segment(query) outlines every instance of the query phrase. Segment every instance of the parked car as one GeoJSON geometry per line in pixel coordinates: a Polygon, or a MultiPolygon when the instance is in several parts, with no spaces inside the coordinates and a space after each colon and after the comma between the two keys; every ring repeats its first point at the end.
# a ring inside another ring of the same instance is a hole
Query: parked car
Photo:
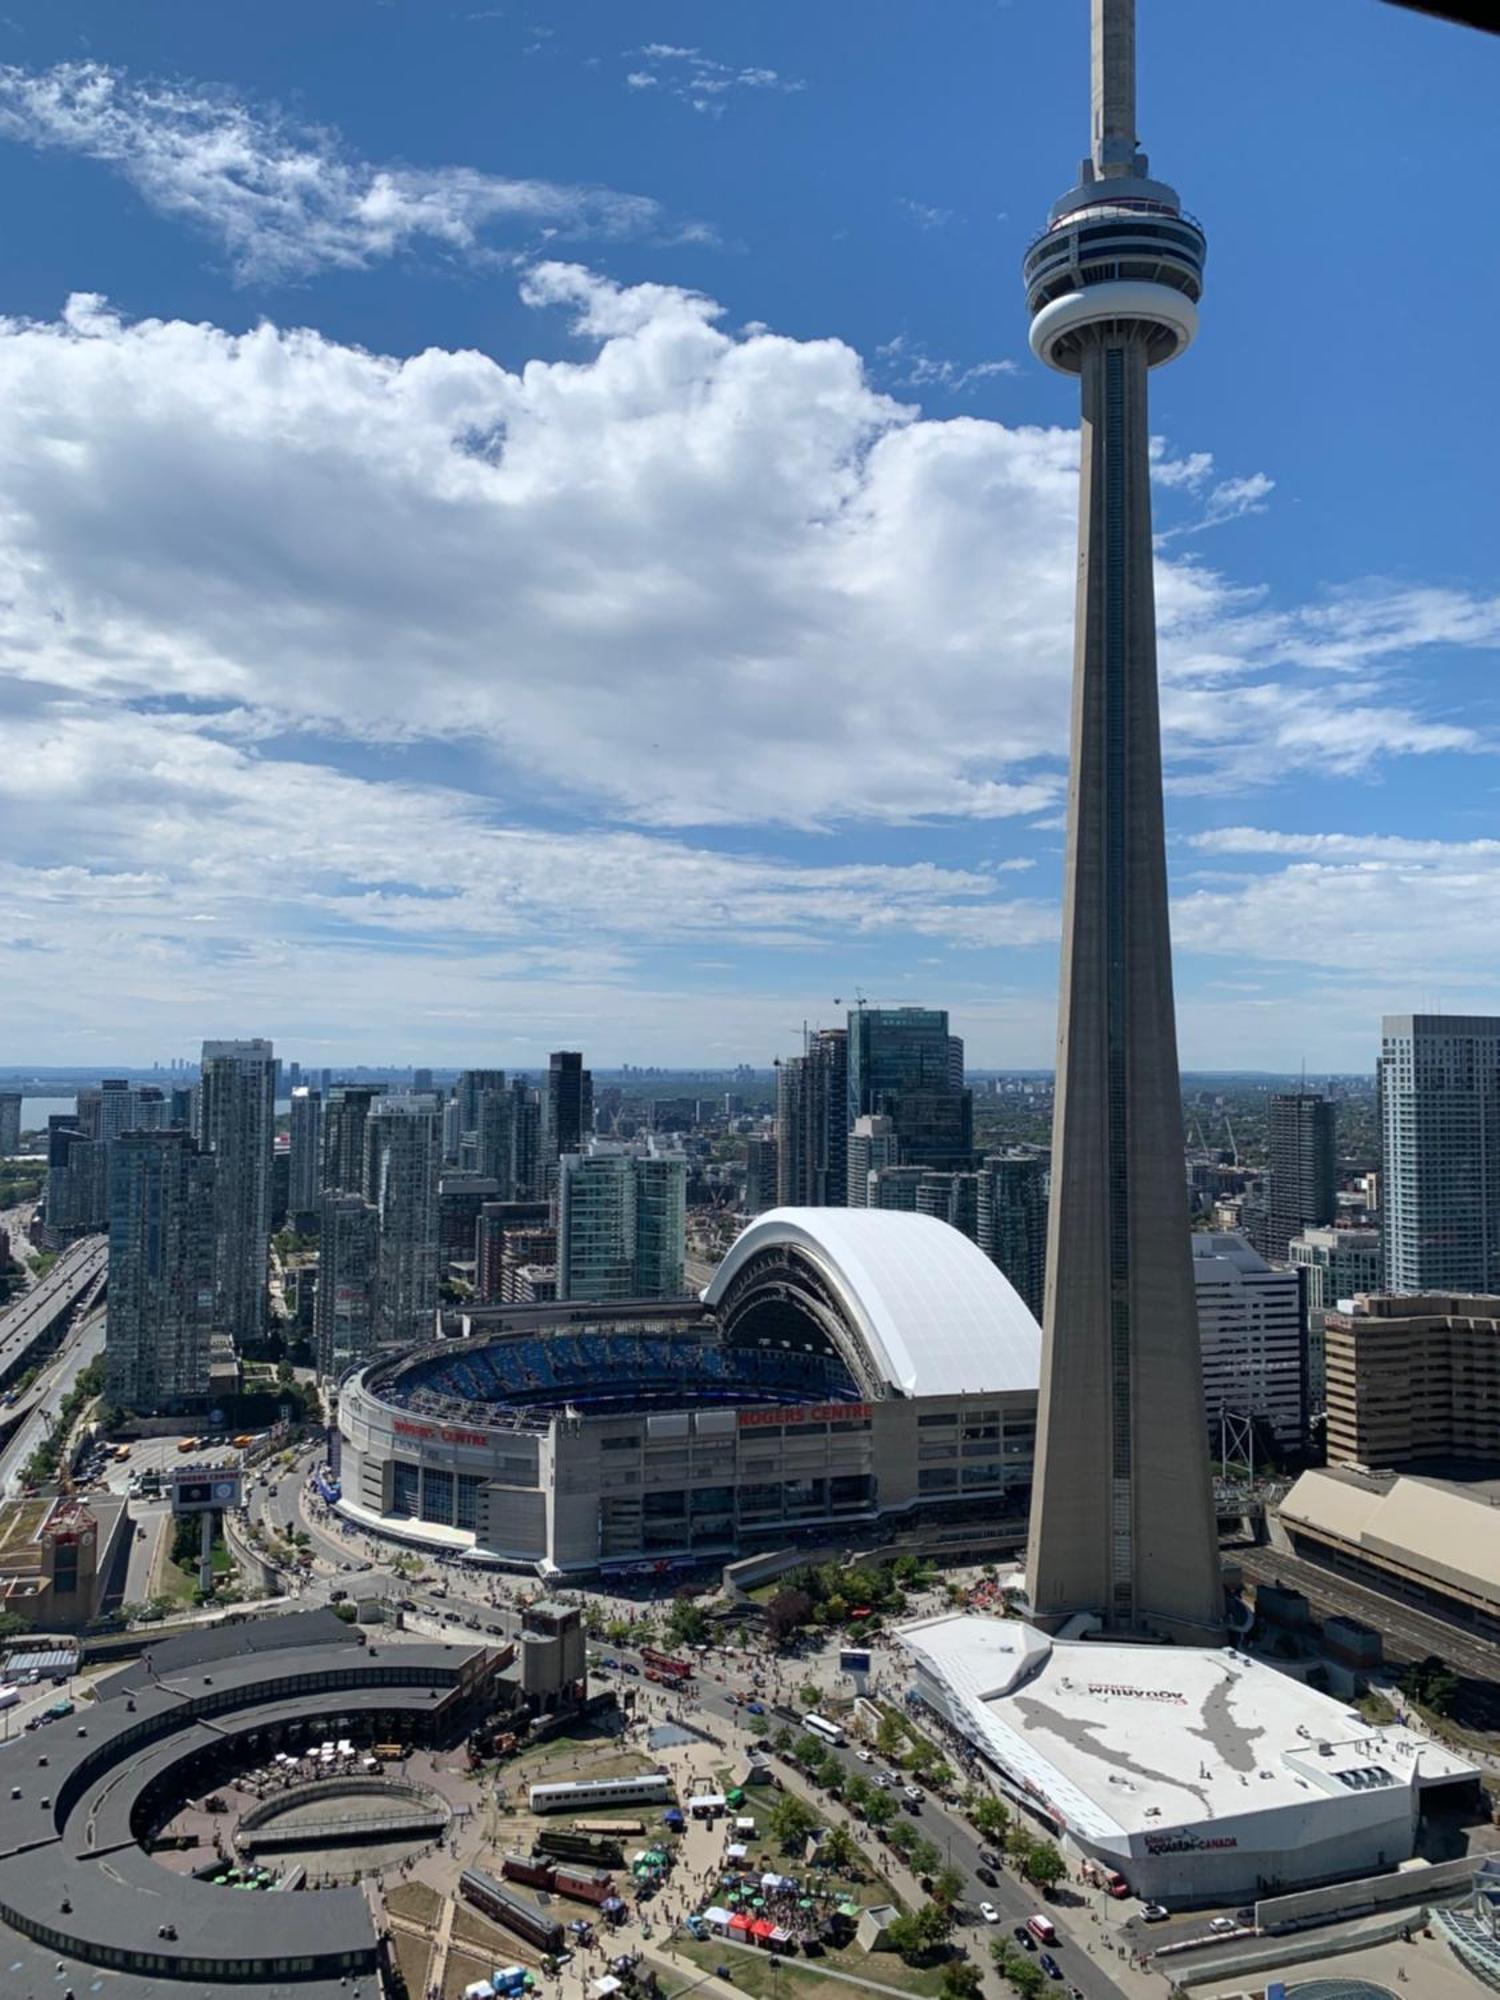
{"type": "Polygon", "coordinates": [[[1170,1913],[1167,1907],[1159,1903],[1148,1903],[1142,1906],[1140,1913],[1141,1920],[1147,1923],[1154,1923],[1164,1921],[1169,1918],[1170,1913]]]}
{"type": "Polygon", "coordinates": [[[1219,1935],[1225,1935],[1233,1932],[1240,1927],[1235,1917],[1220,1915],[1211,1919],[1209,1928],[1212,1932],[1219,1935]]]}
{"type": "Polygon", "coordinates": [[[988,1901],[982,1901],[978,1906],[980,1918],[987,1924],[998,1924],[1001,1920],[1001,1913],[995,1905],[988,1901]]]}

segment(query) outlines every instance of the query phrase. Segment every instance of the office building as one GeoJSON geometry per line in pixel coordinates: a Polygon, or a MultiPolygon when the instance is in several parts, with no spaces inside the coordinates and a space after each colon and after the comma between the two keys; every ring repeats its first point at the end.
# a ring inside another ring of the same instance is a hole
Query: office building
{"type": "Polygon", "coordinates": [[[978,1175],[970,1172],[926,1170],[916,1192],[915,1212],[932,1216],[956,1229],[971,1241],[978,1242],[978,1175]]]}
{"type": "Polygon", "coordinates": [[[541,1150],[543,1170],[555,1170],[563,1155],[579,1152],[593,1128],[593,1086],[591,1073],[583,1067],[582,1054],[575,1051],[552,1052],[544,1082],[541,1109],[541,1150]]]}
{"type": "Polygon", "coordinates": [[[22,1108],[22,1095],[18,1092],[0,1092],[0,1158],[8,1158],[19,1154],[22,1108]]]}
{"type": "Polygon", "coordinates": [[[1500,1018],[1428,1015],[1385,1017],[1379,1071],[1382,1155],[1381,1192],[1386,1292],[1403,1295],[1443,1292],[1500,1292],[1500,1018]]]}
{"type": "Polygon", "coordinates": [[[105,1357],[106,1391],[109,1400],[133,1412],[178,1411],[208,1393],[211,1335],[215,1327],[218,1220],[215,1193],[217,1159],[202,1152],[186,1131],[172,1129],[120,1134],[109,1151],[109,1265],[105,1357]]]}
{"type": "Polygon", "coordinates": [[[259,1340],[266,1318],[272,1197],[271,1181],[275,1112],[275,1064],[271,1041],[258,1038],[244,1041],[206,1041],[203,1045],[200,1087],[201,1145],[215,1158],[217,1328],[239,1342],[259,1340]]]}
{"type": "Polygon", "coordinates": [[[356,1193],[329,1191],[321,1196],[318,1209],[320,1239],[314,1315],[315,1362],[321,1376],[336,1382],[349,1366],[368,1360],[374,1350],[374,1314],[378,1243],[377,1210],[356,1193]]]}
{"type": "Polygon", "coordinates": [[[1302,1277],[1304,1310],[1307,1408],[1310,1420],[1323,1412],[1326,1403],[1325,1313],[1357,1295],[1378,1292],[1382,1284],[1382,1249],[1379,1229],[1351,1226],[1309,1229],[1289,1242],[1288,1263],[1302,1277]]]}
{"type": "Polygon", "coordinates": [[[1099,1616],[1107,1632],[1212,1641],[1223,1631],[1223,1598],[1211,1487],[1188,1225],[1165,865],[1151,519],[1148,371],[1184,352],[1194,337],[1207,243],[1171,188],[1151,178],[1135,134],[1134,0],[1093,0],[1091,156],[1024,259],[1032,348],[1041,361],[1079,381],[1083,420],[1069,802],[1040,1424],[1028,1577],[1033,1615],[1056,1630],[1078,1613],[1099,1616]]]}
{"type": "Polygon", "coordinates": [[[472,1265],[476,1256],[476,1229],[484,1207],[501,1201],[500,1185],[494,1178],[473,1172],[449,1169],[440,1172],[438,1191],[438,1247],[440,1276],[451,1267],[472,1265]]]}
{"type": "Polygon", "coordinates": [[[1290,1240],[1308,1228],[1332,1224],[1337,1212],[1335,1105],[1329,1098],[1303,1091],[1271,1095],[1268,1118],[1268,1193],[1263,1241],[1258,1245],[1266,1256],[1285,1263],[1290,1240]]]}
{"type": "Polygon", "coordinates": [[[678,1153],[663,1153],[638,1156],[632,1162],[635,1178],[635,1299],[666,1299],[684,1296],[686,1158],[678,1153]]]}
{"type": "Polygon", "coordinates": [[[847,1123],[850,1129],[861,1116],[882,1114],[894,1121],[901,1165],[967,1169],[972,1163],[972,1096],[953,1075],[962,1069],[962,1043],[950,1035],[946,1010],[916,1007],[859,1008],[848,1013],[847,1123]]]}
{"type": "Polygon", "coordinates": [[[742,1213],[752,1217],[774,1206],[778,1198],[778,1146],[775,1137],[752,1136],[747,1139],[745,1189],[742,1213]]]}
{"type": "Polygon", "coordinates": [[[1192,1237],[1193,1266],[1204,1383],[1204,1409],[1208,1427],[1216,1430],[1222,1416],[1252,1419],[1281,1453],[1296,1452],[1303,1444],[1306,1426],[1301,1289],[1297,1271],[1273,1268],[1241,1235],[1195,1233],[1192,1237]]]}
{"type": "Polygon", "coordinates": [[[421,1067],[412,1069],[412,1089],[415,1094],[422,1094],[429,1093],[434,1089],[432,1068],[421,1067]]]}
{"type": "Polygon", "coordinates": [[[616,1145],[596,1141],[588,1154],[565,1155],[560,1167],[557,1236],[557,1293],[558,1299],[609,1302],[683,1296],[686,1164],[681,1155],[635,1155],[616,1145]]]}
{"type": "Polygon", "coordinates": [[[287,1207],[295,1226],[300,1229],[312,1227],[319,1208],[322,1185],[323,1147],[321,1093],[307,1086],[295,1085],[291,1091],[289,1128],[290,1146],[288,1177],[287,1207]]]}
{"type": "Polygon", "coordinates": [[[1500,1297],[1452,1295],[1393,1297],[1359,1297],[1327,1312],[1324,1323],[1327,1381],[1327,1454],[1329,1465],[1346,1464],[1377,1470],[1458,1462],[1488,1466],[1500,1461],[1500,1297]]]}
{"type": "Polygon", "coordinates": [[[1048,1210],[1047,1161],[1034,1154],[1015,1151],[985,1156],[978,1174],[977,1241],[980,1248],[1001,1270],[1037,1320],[1043,1318],[1048,1210]]]}
{"type": "Polygon", "coordinates": [[[847,1207],[856,1208],[869,1206],[870,1176],[899,1163],[899,1147],[894,1121],[884,1114],[868,1114],[856,1117],[847,1138],[847,1207]]]}
{"type": "Polygon", "coordinates": [[[367,1193],[364,1179],[367,1124],[372,1106],[385,1097],[386,1085],[359,1085],[339,1083],[320,1091],[323,1101],[322,1188],[327,1191],[367,1193]]]}
{"type": "Polygon", "coordinates": [[[873,1210],[908,1213],[918,1213],[918,1192],[928,1175],[928,1170],[917,1166],[887,1166],[871,1170],[867,1176],[865,1201],[860,1205],[873,1210]]]}
{"type": "Polygon", "coordinates": [[[473,1231],[471,1254],[474,1258],[476,1291],[482,1303],[495,1304],[505,1300],[504,1277],[508,1262],[555,1262],[555,1230],[551,1232],[551,1245],[544,1256],[536,1241],[537,1232],[548,1230],[551,1218],[548,1201],[510,1201],[488,1200],[480,1207],[473,1231]],[[524,1254],[516,1254],[524,1241],[524,1254]]]}
{"type": "Polygon", "coordinates": [[[539,1093],[517,1078],[512,1084],[511,1127],[511,1198],[517,1201],[537,1200],[546,1194],[546,1181],[542,1159],[542,1114],[539,1093]]]}
{"type": "Polygon", "coordinates": [[[779,1062],[777,1076],[778,1205],[822,1207],[847,1205],[848,1111],[847,1034],[842,1030],[816,1030],[805,1037],[803,1055],[779,1062]]]}
{"type": "Polygon", "coordinates": [[[370,1107],[365,1128],[365,1196],[375,1210],[378,1235],[375,1304],[375,1346],[382,1350],[428,1342],[434,1337],[438,1290],[438,1189],[441,1164],[440,1111],[434,1099],[409,1094],[380,1097],[370,1107]]]}
{"type": "Polygon", "coordinates": [[[165,1130],[171,1123],[167,1096],[159,1087],[147,1085],[136,1091],[133,1124],[133,1130],[165,1130]]]}

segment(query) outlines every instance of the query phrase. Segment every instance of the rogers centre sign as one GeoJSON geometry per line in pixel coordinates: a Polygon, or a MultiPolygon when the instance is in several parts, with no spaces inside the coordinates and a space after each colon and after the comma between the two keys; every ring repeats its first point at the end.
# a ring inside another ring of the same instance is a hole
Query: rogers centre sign
{"type": "Polygon", "coordinates": [[[479,1447],[486,1447],[491,1441],[485,1433],[449,1428],[440,1428],[418,1424],[406,1419],[394,1419],[392,1427],[397,1434],[418,1439],[479,1447]]]}
{"type": "Polygon", "coordinates": [[[738,1418],[739,1428],[779,1426],[789,1422],[794,1423],[859,1420],[869,1418],[873,1407],[866,1402],[850,1405],[792,1406],[740,1411],[738,1418]]]}

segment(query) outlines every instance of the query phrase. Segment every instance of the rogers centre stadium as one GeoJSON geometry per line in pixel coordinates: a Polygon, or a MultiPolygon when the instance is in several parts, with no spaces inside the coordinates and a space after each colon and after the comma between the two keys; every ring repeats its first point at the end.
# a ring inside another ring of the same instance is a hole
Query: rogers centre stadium
{"type": "Polygon", "coordinates": [[[1000,1271],[958,1230],[917,1213],[783,1208],[765,1213],[742,1232],[701,1299],[604,1307],[565,1302],[475,1314],[468,1336],[382,1359],[348,1376],[339,1389],[337,1504],[348,1518],[402,1540],[547,1574],[656,1565],[909,1517],[964,1519],[975,1511],[1024,1533],[1034,1450],[1040,1335],[1034,1318],[1000,1271]]]}

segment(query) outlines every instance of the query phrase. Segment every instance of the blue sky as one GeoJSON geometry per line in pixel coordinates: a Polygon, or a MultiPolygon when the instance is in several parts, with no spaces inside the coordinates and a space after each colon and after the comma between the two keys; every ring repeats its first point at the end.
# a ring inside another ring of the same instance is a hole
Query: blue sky
{"type": "MultiPolygon", "coordinates": [[[[949,1005],[977,1064],[1035,1065],[1052,1059],[1076,471],[1075,394],[1029,359],[1018,276],[1022,248],[1075,174],[1087,127],[1085,0],[614,5],[348,0],[245,9],[10,1],[0,27],[0,622],[0,929],[7,1060],[141,1060],[191,1051],[202,1034],[265,1032],[303,1059],[528,1062],[565,1043],[612,1061],[762,1062],[852,994],[949,1005]]],[[[1500,281],[1473,199],[1500,80],[1500,45],[1366,0],[1270,0],[1254,10],[1141,0],[1141,140],[1211,238],[1202,339],[1154,382],[1163,694],[1182,1060],[1190,1067],[1367,1068],[1384,1009],[1498,1009],[1496,402],[1486,380],[1500,281]]]]}

